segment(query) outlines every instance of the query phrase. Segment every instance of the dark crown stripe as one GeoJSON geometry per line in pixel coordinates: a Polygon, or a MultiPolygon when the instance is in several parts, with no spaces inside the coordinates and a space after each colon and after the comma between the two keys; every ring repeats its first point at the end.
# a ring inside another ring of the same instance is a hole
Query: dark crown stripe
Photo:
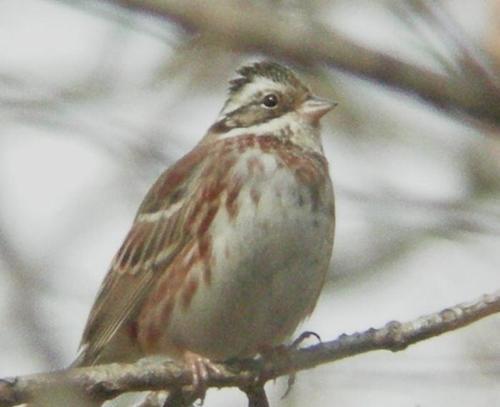
{"type": "Polygon", "coordinates": [[[274,62],[266,62],[259,62],[241,67],[237,72],[241,76],[233,79],[229,82],[230,86],[229,88],[231,95],[237,92],[247,84],[253,81],[255,77],[262,77],[270,79],[279,83],[288,84],[298,88],[303,86],[291,70],[274,62]]]}

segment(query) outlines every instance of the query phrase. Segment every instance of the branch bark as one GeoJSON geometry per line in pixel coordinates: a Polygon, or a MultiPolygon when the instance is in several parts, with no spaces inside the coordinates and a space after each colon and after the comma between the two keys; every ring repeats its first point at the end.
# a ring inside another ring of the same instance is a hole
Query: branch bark
{"type": "MultiPolygon", "coordinates": [[[[208,380],[208,387],[236,387],[246,389],[284,375],[371,351],[380,350],[400,351],[413,344],[466,326],[474,322],[500,311],[500,290],[492,294],[485,295],[473,302],[459,304],[435,313],[404,323],[393,321],[378,329],[371,328],[364,332],[341,336],[337,339],[301,349],[291,349],[287,352],[278,352],[271,358],[264,360],[257,359],[236,361],[219,365],[224,375],[208,380]]],[[[125,392],[150,390],[155,391],[178,388],[191,385],[191,373],[174,363],[139,363],[133,365],[115,364],[97,366],[10,378],[0,380],[0,407],[6,407],[36,400],[38,405],[43,405],[40,400],[51,400],[46,405],[89,405],[113,398],[125,392]]]]}
{"type": "Polygon", "coordinates": [[[318,21],[305,20],[303,17],[294,15],[280,15],[275,10],[249,2],[240,2],[221,0],[206,2],[194,0],[107,0],[107,2],[135,11],[144,12],[180,25],[189,31],[210,35],[216,41],[223,46],[240,51],[251,52],[261,52],[268,55],[280,57],[304,66],[312,66],[324,64],[414,95],[438,109],[453,113],[458,112],[496,126],[500,126],[500,88],[493,78],[475,74],[465,66],[462,75],[445,76],[400,60],[390,55],[372,50],[357,44],[343,35],[325,26],[318,21]]]}

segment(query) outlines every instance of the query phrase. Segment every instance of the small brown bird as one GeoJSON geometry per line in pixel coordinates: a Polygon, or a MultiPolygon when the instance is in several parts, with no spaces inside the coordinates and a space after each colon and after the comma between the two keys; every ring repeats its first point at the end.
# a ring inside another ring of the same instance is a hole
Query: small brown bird
{"type": "Polygon", "coordinates": [[[234,357],[251,356],[283,343],[314,308],[325,279],[332,252],[335,219],[333,190],[320,136],[319,119],[335,105],[318,98],[289,69],[272,62],[261,62],[238,69],[238,78],[231,80],[229,96],[217,120],[197,146],[163,173],[149,191],[139,209],[131,229],[115,257],[98,294],[84,330],[79,355],[74,365],[81,366],[114,362],[134,361],[144,356],[160,354],[184,360],[193,373],[194,386],[199,384],[217,369],[210,363],[234,357]]]}

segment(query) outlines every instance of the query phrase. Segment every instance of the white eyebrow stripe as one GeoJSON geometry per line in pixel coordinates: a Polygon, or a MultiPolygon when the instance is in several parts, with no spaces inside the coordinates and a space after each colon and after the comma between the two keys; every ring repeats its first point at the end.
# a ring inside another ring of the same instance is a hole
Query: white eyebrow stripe
{"type": "Polygon", "coordinates": [[[282,84],[265,77],[256,77],[253,81],[245,85],[239,94],[239,101],[242,102],[250,100],[252,96],[256,94],[260,91],[284,91],[285,86],[282,84]]]}
{"type": "Polygon", "coordinates": [[[286,87],[284,84],[277,82],[265,77],[255,77],[253,81],[247,84],[239,91],[231,97],[229,102],[220,113],[219,118],[239,107],[240,107],[252,102],[254,95],[260,92],[272,92],[274,91],[282,93],[286,92],[286,87]]]}
{"type": "Polygon", "coordinates": [[[164,220],[169,218],[179,210],[184,204],[185,200],[180,200],[167,208],[156,212],[150,213],[139,214],[137,217],[137,221],[144,222],[152,223],[160,220],[164,220]]]}

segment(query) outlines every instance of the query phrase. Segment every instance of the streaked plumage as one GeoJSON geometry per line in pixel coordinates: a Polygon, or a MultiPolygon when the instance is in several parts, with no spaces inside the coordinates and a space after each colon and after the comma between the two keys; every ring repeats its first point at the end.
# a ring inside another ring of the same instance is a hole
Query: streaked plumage
{"type": "Polygon", "coordinates": [[[77,365],[136,360],[145,355],[162,353],[177,358],[191,352],[213,360],[252,355],[262,350],[282,343],[314,308],[330,262],[334,230],[334,200],[327,162],[323,154],[318,121],[332,106],[315,98],[290,70],[274,63],[259,63],[241,68],[239,77],[231,82],[230,95],[217,121],[197,146],[161,175],[141,204],[131,229],[115,258],[98,294],[83,335],[77,365]],[[274,102],[271,93],[279,100],[275,106],[267,107],[274,102]]]}

